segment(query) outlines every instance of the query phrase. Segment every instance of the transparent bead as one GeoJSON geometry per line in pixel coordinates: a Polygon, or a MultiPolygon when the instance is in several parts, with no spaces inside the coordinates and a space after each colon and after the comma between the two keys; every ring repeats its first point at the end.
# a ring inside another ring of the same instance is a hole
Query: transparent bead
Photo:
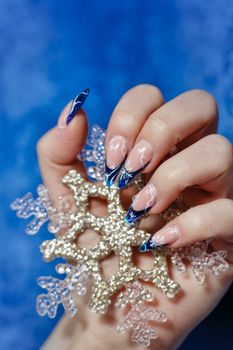
{"type": "Polygon", "coordinates": [[[204,284],[206,277],[206,272],[210,272],[216,276],[226,271],[229,267],[229,265],[225,259],[226,257],[226,251],[216,251],[208,252],[210,241],[201,241],[203,242],[198,242],[190,246],[173,250],[171,252],[171,260],[174,267],[182,274],[186,269],[183,259],[191,264],[192,273],[199,284],[204,284]]]}
{"type": "Polygon", "coordinates": [[[105,172],[105,149],[104,145],[105,141],[105,131],[97,125],[94,125],[91,130],[90,136],[88,139],[86,147],[84,148],[78,156],[80,160],[94,163],[94,165],[90,165],[86,166],[86,170],[88,175],[91,180],[98,181],[103,181],[105,172]]]}
{"type": "Polygon", "coordinates": [[[39,185],[37,188],[37,192],[38,196],[34,199],[32,193],[27,193],[22,197],[15,200],[11,205],[11,209],[16,211],[16,215],[20,218],[27,219],[32,217],[32,220],[27,224],[26,229],[26,233],[32,235],[36,234],[44,223],[48,222],[48,231],[52,233],[57,233],[60,229],[68,227],[70,223],[71,205],[67,198],[60,196],[58,198],[58,206],[56,209],[52,204],[49,195],[48,191],[44,185],[39,185]]]}
{"type": "Polygon", "coordinates": [[[44,289],[47,290],[47,294],[42,294],[37,297],[37,311],[40,316],[45,316],[46,314],[51,318],[55,318],[59,304],[62,304],[66,313],[68,317],[73,317],[77,312],[73,295],[73,292],[75,292],[79,295],[85,295],[87,288],[87,282],[89,274],[87,267],[83,265],[79,265],[75,266],[68,264],[58,264],[56,267],[56,271],[60,274],[66,274],[66,278],[62,280],[49,276],[39,277],[37,281],[39,286],[44,289]]]}
{"type": "Polygon", "coordinates": [[[150,346],[151,340],[156,339],[158,335],[157,331],[152,328],[149,324],[150,321],[156,321],[162,323],[168,321],[164,312],[150,307],[143,303],[154,300],[152,294],[138,282],[136,282],[127,285],[125,291],[119,294],[115,305],[120,308],[124,307],[130,303],[131,308],[125,317],[123,317],[117,325],[117,331],[121,333],[127,332],[129,330],[133,331],[131,339],[138,344],[146,347],[150,346]]]}

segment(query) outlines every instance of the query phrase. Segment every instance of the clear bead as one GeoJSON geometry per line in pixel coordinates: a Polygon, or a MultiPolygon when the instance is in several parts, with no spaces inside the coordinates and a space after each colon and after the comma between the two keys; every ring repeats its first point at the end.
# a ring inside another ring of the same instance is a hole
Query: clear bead
{"type": "Polygon", "coordinates": [[[39,185],[37,188],[37,192],[38,196],[34,199],[32,193],[28,193],[22,197],[15,200],[11,205],[11,209],[16,211],[17,217],[25,219],[32,218],[32,220],[27,224],[26,229],[26,233],[32,235],[36,234],[44,223],[48,222],[48,231],[52,233],[56,233],[63,228],[67,228],[70,224],[71,205],[67,198],[59,195],[58,202],[58,206],[56,209],[52,204],[49,195],[48,191],[44,185],[39,185]]]}
{"type": "Polygon", "coordinates": [[[210,241],[201,241],[203,242],[198,242],[190,246],[173,250],[171,252],[171,260],[174,267],[181,273],[182,273],[187,269],[183,261],[185,260],[191,264],[192,272],[196,280],[200,284],[204,284],[206,277],[206,272],[210,272],[216,276],[226,271],[229,267],[229,265],[225,259],[226,257],[226,251],[220,251],[208,252],[210,241]]]}
{"type": "Polygon", "coordinates": [[[157,310],[146,305],[145,306],[145,302],[152,301],[153,299],[152,293],[145,288],[138,282],[136,282],[127,285],[125,291],[119,294],[115,305],[120,308],[124,307],[130,303],[131,308],[125,317],[123,317],[117,325],[117,331],[121,333],[126,333],[129,329],[133,331],[131,337],[132,341],[136,343],[145,347],[150,346],[151,340],[156,339],[158,335],[157,331],[152,328],[149,324],[150,321],[154,321],[162,323],[166,322],[167,320],[165,313],[163,311],[157,310]]]}
{"type": "Polygon", "coordinates": [[[94,163],[94,164],[86,166],[86,170],[88,175],[91,180],[98,181],[103,181],[105,172],[105,146],[104,148],[105,140],[105,131],[97,125],[94,125],[91,130],[90,136],[86,146],[81,152],[78,156],[78,159],[85,161],[94,163]]]}
{"type": "Polygon", "coordinates": [[[58,264],[56,267],[56,271],[60,274],[66,274],[66,278],[62,280],[49,276],[39,277],[37,281],[39,286],[44,289],[47,290],[47,294],[42,294],[37,297],[37,311],[40,316],[45,316],[46,314],[51,318],[55,318],[59,304],[62,304],[68,317],[73,317],[77,312],[73,295],[73,292],[75,292],[79,295],[85,295],[87,288],[87,282],[89,274],[87,267],[83,265],[79,265],[75,266],[68,264],[58,264]]]}

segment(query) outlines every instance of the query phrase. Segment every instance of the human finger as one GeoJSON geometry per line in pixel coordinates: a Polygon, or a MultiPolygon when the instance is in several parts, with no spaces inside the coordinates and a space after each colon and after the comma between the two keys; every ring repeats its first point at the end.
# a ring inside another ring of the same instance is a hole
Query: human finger
{"type": "Polygon", "coordinates": [[[106,150],[106,174],[105,178],[107,186],[111,186],[114,182],[118,174],[127,154],[131,148],[137,136],[146,120],[152,112],[162,105],[163,101],[163,97],[159,89],[154,86],[147,84],[141,84],[127,91],[122,97],[114,110],[107,129],[105,146],[106,150]]]}
{"type": "Polygon", "coordinates": [[[77,155],[81,150],[85,142],[88,129],[86,113],[81,109],[83,102],[82,99],[80,104],[78,96],[83,94],[82,92],[64,108],[58,120],[57,125],[40,138],[37,144],[37,151],[43,182],[48,189],[52,199],[55,201],[58,196],[62,194],[67,194],[68,190],[62,185],[61,178],[72,168],[78,169],[84,172],[83,163],[77,160],[77,155]]]}
{"type": "Polygon", "coordinates": [[[189,209],[171,221],[153,235],[151,239],[143,244],[140,248],[140,251],[145,251],[153,249],[159,246],[163,246],[168,245],[174,248],[177,248],[190,245],[199,241],[214,239],[224,241],[224,249],[229,248],[233,258],[233,200],[226,198],[221,198],[189,209]]]}
{"type": "Polygon", "coordinates": [[[195,143],[162,163],[156,170],[148,183],[135,197],[125,219],[130,223],[135,221],[140,217],[149,211],[154,214],[160,213],[185,189],[192,186],[197,185],[206,191],[211,190],[217,196],[227,196],[232,186],[232,176],[228,176],[232,173],[233,160],[232,145],[226,138],[220,135],[213,134],[205,137],[195,143]]]}
{"type": "Polygon", "coordinates": [[[207,92],[199,90],[192,90],[180,95],[162,106],[153,112],[146,121],[140,132],[137,136],[135,143],[126,160],[121,170],[118,185],[119,188],[123,188],[137,176],[140,172],[147,173],[155,169],[163,158],[168,154],[170,150],[190,136],[191,140],[197,139],[197,137],[201,137],[210,130],[209,127],[216,123],[217,117],[217,106],[212,96],[207,92]]]}

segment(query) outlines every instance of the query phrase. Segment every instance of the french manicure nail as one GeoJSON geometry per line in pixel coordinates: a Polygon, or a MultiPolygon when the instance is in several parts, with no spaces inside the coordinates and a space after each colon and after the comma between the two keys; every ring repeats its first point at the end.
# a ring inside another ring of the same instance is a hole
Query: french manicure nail
{"type": "Polygon", "coordinates": [[[120,176],[118,182],[118,186],[119,188],[123,188],[127,186],[140,172],[144,170],[151,160],[153,155],[153,149],[151,145],[148,141],[144,140],[139,140],[136,144],[131,151],[120,173],[120,176]]]}
{"type": "Polygon", "coordinates": [[[148,240],[144,242],[144,243],[140,245],[139,250],[139,252],[145,252],[156,249],[156,248],[160,246],[161,245],[157,244],[157,242],[151,239],[148,240]]]}
{"type": "Polygon", "coordinates": [[[77,112],[83,105],[86,100],[86,99],[90,92],[90,89],[88,88],[84,90],[73,99],[71,107],[68,115],[66,119],[66,125],[68,125],[74,117],[77,112]]]}
{"type": "Polygon", "coordinates": [[[152,237],[152,239],[159,243],[161,245],[169,245],[174,243],[180,238],[181,234],[180,235],[180,230],[177,224],[167,224],[152,237]]]}
{"type": "Polygon", "coordinates": [[[154,185],[152,184],[148,184],[136,195],[126,215],[125,219],[127,223],[133,223],[147,213],[155,204],[157,200],[157,191],[154,185]]]}
{"type": "Polygon", "coordinates": [[[177,225],[175,224],[168,224],[160,230],[150,239],[146,241],[139,247],[139,251],[141,252],[145,252],[156,249],[156,248],[166,246],[171,244],[178,240],[180,237],[180,231],[177,225]]]}
{"type": "Polygon", "coordinates": [[[110,187],[114,182],[121,168],[124,163],[128,150],[128,143],[125,137],[119,135],[115,135],[110,141],[107,150],[106,159],[105,180],[106,185],[110,187]]]}

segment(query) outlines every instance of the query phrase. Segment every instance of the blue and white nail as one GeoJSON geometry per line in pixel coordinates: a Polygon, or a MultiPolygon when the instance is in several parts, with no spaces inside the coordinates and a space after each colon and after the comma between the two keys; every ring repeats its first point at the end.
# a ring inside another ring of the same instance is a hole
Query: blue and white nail
{"type": "Polygon", "coordinates": [[[148,240],[143,243],[139,248],[139,252],[144,252],[156,249],[157,248],[163,247],[171,245],[181,238],[181,233],[180,229],[177,224],[178,223],[170,222],[167,224],[158,231],[148,240]]]}
{"type": "Polygon", "coordinates": [[[119,179],[118,182],[118,186],[120,189],[125,187],[133,181],[147,166],[150,162],[153,156],[153,149],[151,145],[147,140],[141,139],[141,140],[137,142],[130,152],[122,169],[120,173],[119,179]]]}
{"type": "Polygon", "coordinates": [[[144,243],[140,245],[139,250],[139,252],[145,252],[149,251],[154,250],[158,247],[162,246],[155,241],[155,240],[150,239],[144,242],[144,243]]]}
{"type": "Polygon", "coordinates": [[[128,143],[125,137],[118,135],[114,136],[113,136],[109,143],[107,147],[106,158],[105,180],[106,185],[110,187],[111,186],[113,185],[119,173],[121,168],[124,163],[128,150],[128,143]]]}
{"type": "Polygon", "coordinates": [[[142,210],[137,210],[133,209],[132,205],[128,210],[127,215],[126,213],[125,221],[130,224],[134,223],[135,222],[140,218],[144,216],[151,208],[152,207],[148,207],[142,210]]]}
{"type": "Polygon", "coordinates": [[[68,115],[66,119],[66,124],[68,125],[72,120],[75,116],[78,111],[83,105],[90,92],[90,90],[91,89],[87,88],[80,93],[73,99],[71,107],[68,115]]]}
{"type": "Polygon", "coordinates": [[[118,180],[118,188],[121,189],[125,188],[128,184],[129,186],[133,180],[136,179],[137,175],[139,175],[145,168],[148,164],[149,162],[142,167],[135,171],[129,171],[127,170],[125,165],[124,164],[120,172],[120,176],[118,180]]]}
{"type": "Polygon", "coordinates": [[[157,200],[157,191],[154,185],[152,184],[147,184],[134,198],[132,203],[127,213],[125,218],[126,222],[130,224],[135,222],[140,218],[142,217],[156,204],[157,200]]]}

